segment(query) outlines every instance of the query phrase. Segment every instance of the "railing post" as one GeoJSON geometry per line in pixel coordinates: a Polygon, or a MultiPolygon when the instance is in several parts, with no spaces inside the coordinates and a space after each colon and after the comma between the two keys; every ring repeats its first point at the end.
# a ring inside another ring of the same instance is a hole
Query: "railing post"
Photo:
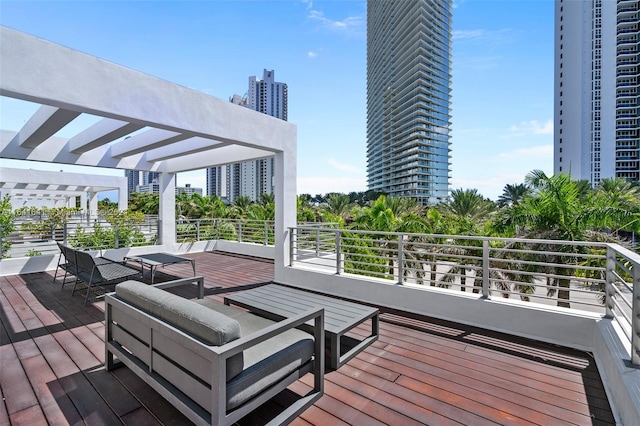
{"type": "Polygon", "coordinates": [[[605,318],[614,318],[614,306],[613,298],[615,293],[613,287],[615,281],[615,277],[613,273],[616,267],[615,258],[616,255],[614,250],[610,247],[607,247],[606,261],[605,282],[605,318]]]}
{"type": "Polygon", "coordinates": [[[315,232],[316,252],[316,256],[319,256],[320,235],[318,227],[316,228],[315,232]]]}
{"type": "Polygon", "coordinates": [[[633,288],[632,311],[631,324],[632,328],[631,333],[631,363],[636,366],[640,366],[640,264],[633,262],[633,288]]]}
{"type": "Polygon", "coordinates": [[[0,224],[0,259],[4,258],[3,257],[3,240],[4,242],[3,235],[2,224],[0,224]]]}
{"type": "Polygon", "coordinates": [[[266,246],[270,245],[268,244],[269,242],[268,238],[269,236],[269,232],[268,221],[265,220],[264,223],[264,245],[266,246]]]}
{"type": "Polygon", "coordinates": [[[336,230],[335,238],[336,254],[336,275],[340,275],[342,270],[341,263],[341,235],[340,230],[336,230]]]}
{"type": "Polygon", "coordinates": [[[398,266],[397,271],[398,269],[398,275],[397,284],[403,284],[404,268],[404,255],[403,250],[404,234],[399,234],[398,237],[397,258],[398,266]]]}
{"type": "Polygon", "coordinates": [[[295,257],[294,250],[295,246],[295,242],[297,239],[297,228],[289,228],[289,232],[290,238],[289,242],[290,246],[289,255],[289,266],[293,266],[294,261],[295,257]]]}
{"type": "Polygon", "coordinates": [[[241,220],[238,220],[238,242],[242,242],[243,238],[242,237],[242,224],[241,220]]]}
{"type": "Polygon", "coordinates": [[[200,219],[197,219],[196,222],[196,241],[200,241],[200,219]]]}
{"type": "Polygon", "coordinates": [[[114,248],[117,249],[119,248],[119,224],[116,223],[115,225],[114,240],[114,248]]]}
{"type": "Polygon", "coordinates": [[[489,240],[484,239],[483,242],[482,268],[483,273],[482,284],[482,297],[489,298],[490,294],[490,281],[489,276],[490,272],[489,255],[489,240]]]}
{"type": "Polygon", "coordinates": [[[68,235],[68,223],[65,221],[63,224],[63,244],[66,245],[67,245],[68,235]]]}

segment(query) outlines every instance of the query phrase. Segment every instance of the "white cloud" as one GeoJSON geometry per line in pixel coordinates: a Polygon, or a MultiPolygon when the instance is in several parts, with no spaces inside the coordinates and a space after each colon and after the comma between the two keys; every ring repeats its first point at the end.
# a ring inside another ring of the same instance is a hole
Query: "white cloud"
{"type": "Polygon", "coordinates": [[[541,135],[553,135],[553,120],[547,120],[546,122],[542,123],[537,120],[529,120],[512,126],[508,129],[509,133],[507,136],[511,137],[516,136],[522,136],[534,134],[541,135]]]}
{"type": "Polygon", "coordinates": [[[452,31],[452,40],[469,39],[473,39],[483,37],[486,35],[486,31],[483,29],[477,29],[473,30],[456,30],[452,31]]]}
{"type": "Polygon", "coordinates": [[[301,3],[306,4],[307,9],[312,9],[313,7],[313,1],[311,0],[301,0],[301,3]]]}
{"type": "Polygon", "coordinates": [[[310,10],[309,14],[309,18],[320,22],[322,26],[331,29],[340,31],[362,26],[364,22],[362,17],[358,16],[350,16],[342,20],[333,20],[325,16],[323,12],[316,10],[310,10]]]}
{"type": "Polygon", "coordinates": [[[312,59],[318,56],[318,51],[310,51],[307,53],[307,57],[312,59]]]}
{"type": "Polygon", "coordinates": [[[360,173],[360,174],[364,173],[360,168],[354,165],[346,163],[339,162],[339,161],[333,158],[329,158],[328,160],[328,164],[334,168],[339,170],[341,171],[353,173],[360,173]]]}

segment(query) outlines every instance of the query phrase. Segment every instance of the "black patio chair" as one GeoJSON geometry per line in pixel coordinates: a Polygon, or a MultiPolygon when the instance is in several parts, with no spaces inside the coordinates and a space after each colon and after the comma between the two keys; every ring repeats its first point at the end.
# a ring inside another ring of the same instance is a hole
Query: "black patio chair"
{"type": "Polygon", "coordinates": [[[78,284],[81,281],[87,284],[87,293],[85,299],[85,305],[88,301],[92,287],[103,286],[111,284],[115,284],[123,280],[137,276],[142,277],[142,270],[128,266],[122,263],[104,258],[95,258],[86,252],[75,250],[77,273],[77,279],[73,287],[72,296],[75,292],[78,284]]]}

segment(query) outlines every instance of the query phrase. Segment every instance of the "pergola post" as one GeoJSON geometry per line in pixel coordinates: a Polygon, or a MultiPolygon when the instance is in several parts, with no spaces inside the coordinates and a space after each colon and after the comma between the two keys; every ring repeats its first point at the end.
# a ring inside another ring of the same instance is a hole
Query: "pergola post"
{"type": "Polygon", "coordinates": [[[96,217],[98,213],[98,193],[95,191],[90,191],[89,194],[89,211],[87,212],[90,217],[96,217]]]}
{"type": "Polygon", "coordinates": [[[159,244],[164,245],[172,244],[176,243],[176,227],[175,204],[175,195],[176,177],[175,173],[160,172],[159,187],[159,244]]]}
{"type": "Polygon", "coordinates": [[[274,168],[274,175],[275,183],[274,187],[275,209],[275,253],[274,274],[276,282],[279,279],[290,258],[290,242],[291,236],[289,232],[289,227],[295,227],[297,223],[296,200],[296,167],[296,142],[294,138],[293,144],[284,152],[280,152],[275,155],[274,168]]]}

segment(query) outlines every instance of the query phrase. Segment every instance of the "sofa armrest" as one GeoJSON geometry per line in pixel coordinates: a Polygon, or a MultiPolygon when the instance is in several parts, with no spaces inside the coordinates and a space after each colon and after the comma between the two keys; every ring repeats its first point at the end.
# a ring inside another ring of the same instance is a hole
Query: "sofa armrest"
{"type": "MultiPolygon", "coordinates": [[[[316,308],[283,320],[253,333],[218,347],[211,347],[212,352],[216,354],[212,371],[211,383],[213,407],[226,407],[226,386],[227,382],[226,371],[226,363],[229,358],[249,348],[305,323],[313,319],[314,356],[312,373],[314,377],[314,386],[307,396],[299,402],[304,408],[320,397],[324,391],[325,353],[324,312],[324,308],[316,308]]],[[[220,412],[211,413],[214,420],[217,416],[219,424],[225,423],[224,419],[234,421],[241,417],[230,416],[220,412]]],[[[284,416],[283,423],[287,423],[293,418],[284,416]]],[[[290,407],[289,411],[298,414],[300,407],[294,410],[290,407]]],[[[257,406],[259,401],[252,404],[257,406]]]]}
{"type": "Polygon", "coordinates": [[[296,316],[279,321],[270,326],[221,346],[213,347],[213,351],[221,357],[226,359],[251,347],[257,344],[267,340],[287,330],[301,325],[314,318],[314,339],[318,341],[322,340],[322,347],[324,348],[324,308],[318,308],[309,310],[296,316]]]}
{"type": "Polygon", "coordinates": [[[190,277],[150,285],[154,287],[161,289],[165,289],[192,283],[197,283],[198,289],[198,299],[204,299],[204,276],[196,276],[190,277]]]}
{"type": "Polygon", "coordinates": [[[219,363],[218,367],[213,370],[218,374],[223,373],[225,375],[218,378],[223,384],[227,381],[225,368],[219,369],[226,364],[227,359],[247,349],[286,331],[299,326],[313,319],[314,321],[313,331],[314,347],[314,356],[316,364],[324,376],[324,308],[311,309],[298,315],[285,319],[256,332],[240,338],[220,346],[211,347],[211,350],[218,355],[217,359],[219,363]]]}

